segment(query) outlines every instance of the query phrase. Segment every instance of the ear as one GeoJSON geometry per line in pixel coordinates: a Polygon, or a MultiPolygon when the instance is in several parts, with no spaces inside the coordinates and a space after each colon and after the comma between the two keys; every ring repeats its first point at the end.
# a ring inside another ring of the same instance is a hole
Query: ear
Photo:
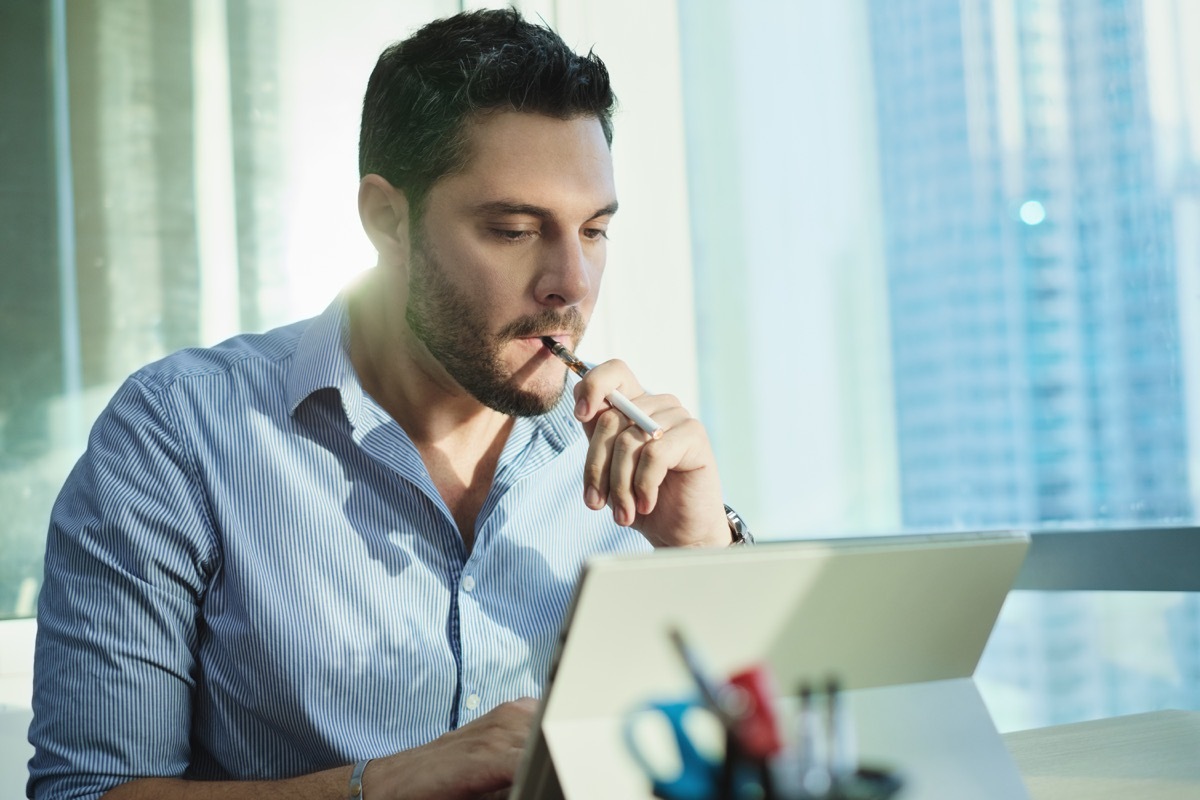
{"type": "Polygon", "coordinates": [[[409,206],[405,194],[391,185],[386,179],[376,174],[368,174],[359,182],[358,205],[361,224],[380,256],[380,261],[393,263],[407,258],[410,242],[410,219],[409,206]]]}

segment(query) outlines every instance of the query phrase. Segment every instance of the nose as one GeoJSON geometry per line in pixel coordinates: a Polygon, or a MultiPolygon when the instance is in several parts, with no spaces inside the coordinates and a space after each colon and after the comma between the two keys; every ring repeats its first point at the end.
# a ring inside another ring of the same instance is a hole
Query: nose
{"type": "Polygon", "coordinates": [[[593,271],[597,266],[593,262],[596,255],[588,252],[585,243],[575,236],[563,236],[552,242],[541,254],[542,262],[535,289],[539,303],[552,307],[568,307],[580,304],[591,292],[593,271]]]}

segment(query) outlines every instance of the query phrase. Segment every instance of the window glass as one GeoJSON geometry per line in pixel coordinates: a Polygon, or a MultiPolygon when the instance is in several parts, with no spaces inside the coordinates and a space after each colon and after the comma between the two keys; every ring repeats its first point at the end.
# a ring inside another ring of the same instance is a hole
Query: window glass
{"type": "Polygon", "coordinates": [[[0,619],[34,614],[49,510],[71,466],[83,451],[88,428],[121,381],[139,366],[183,347],[211,344],[242,330],[260,330],[317,313],[353,275],[375,262],[356,215],[358,117],[362,92],[379,51],[420,23],[458,11],[456,0],[392,3],[349,0],[334,8],[326,4],[244,0],[192,3],[185,0],[76,0],[63,4],[34,0],[0,2],[0,330],[0,506],[6,517],[0,541],[0,619]]]}
{"type": "MultiPolygon", "coordinates": [[[[1170,0],[1071,3],[1058,0],[863,0],[847,3],[703,0],[680,7],[696,274],[702,401],[729,489],[761,536],[769,538],[977,528],[1192,524],[1200,497],[1200,291],[1200,5],[1170,0]]],[[[1195,640],[1200,608],[1194,596],[1151,601],[1066,594],[1013,596],[980,671],[994,700],[1021,695],[1020,714],[1001,714],[1012,728],[1170,704],[1200,707],[1195,640]],[[1095,637],[1123,605],[1140,609],[1160,636],[1144,654],[1154,679],[1095,637]]]]}

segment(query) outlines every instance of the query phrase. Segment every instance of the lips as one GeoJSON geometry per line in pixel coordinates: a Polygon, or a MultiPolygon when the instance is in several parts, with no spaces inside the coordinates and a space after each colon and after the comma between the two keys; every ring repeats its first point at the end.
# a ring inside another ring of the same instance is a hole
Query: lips
{"type": "Polygon", "coordinates": [[[519,337],[520,340],[539,346],[544,346],[541,340],[543,336],[548,336],[554,339],[561,344],[569,348],[572,339],[572,335],[568,333],[554,332],[525,337],[526,336],[519,337]]]}

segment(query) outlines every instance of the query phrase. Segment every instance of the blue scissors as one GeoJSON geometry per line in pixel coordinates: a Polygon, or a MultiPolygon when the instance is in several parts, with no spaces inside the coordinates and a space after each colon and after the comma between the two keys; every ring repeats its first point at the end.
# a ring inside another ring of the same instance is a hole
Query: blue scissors
{"type": "Polygon", "coordinates": [[[626,717],[624,735],[628,750],[650,781],[654,795],[665,800],[736,800],[764,797],[762,765],[738,756],[736,743],[726,736],[726,761],[718,761],[706,757],[687,732],[684,718],[700,709],[707,709],[703,700],[688,699],[650,701],[626,717]],[[665,774],[649,761],[633,733],[639,717],[647,713],[655,713],[667,722],[681,766],[677,775],[665,774]]]}

